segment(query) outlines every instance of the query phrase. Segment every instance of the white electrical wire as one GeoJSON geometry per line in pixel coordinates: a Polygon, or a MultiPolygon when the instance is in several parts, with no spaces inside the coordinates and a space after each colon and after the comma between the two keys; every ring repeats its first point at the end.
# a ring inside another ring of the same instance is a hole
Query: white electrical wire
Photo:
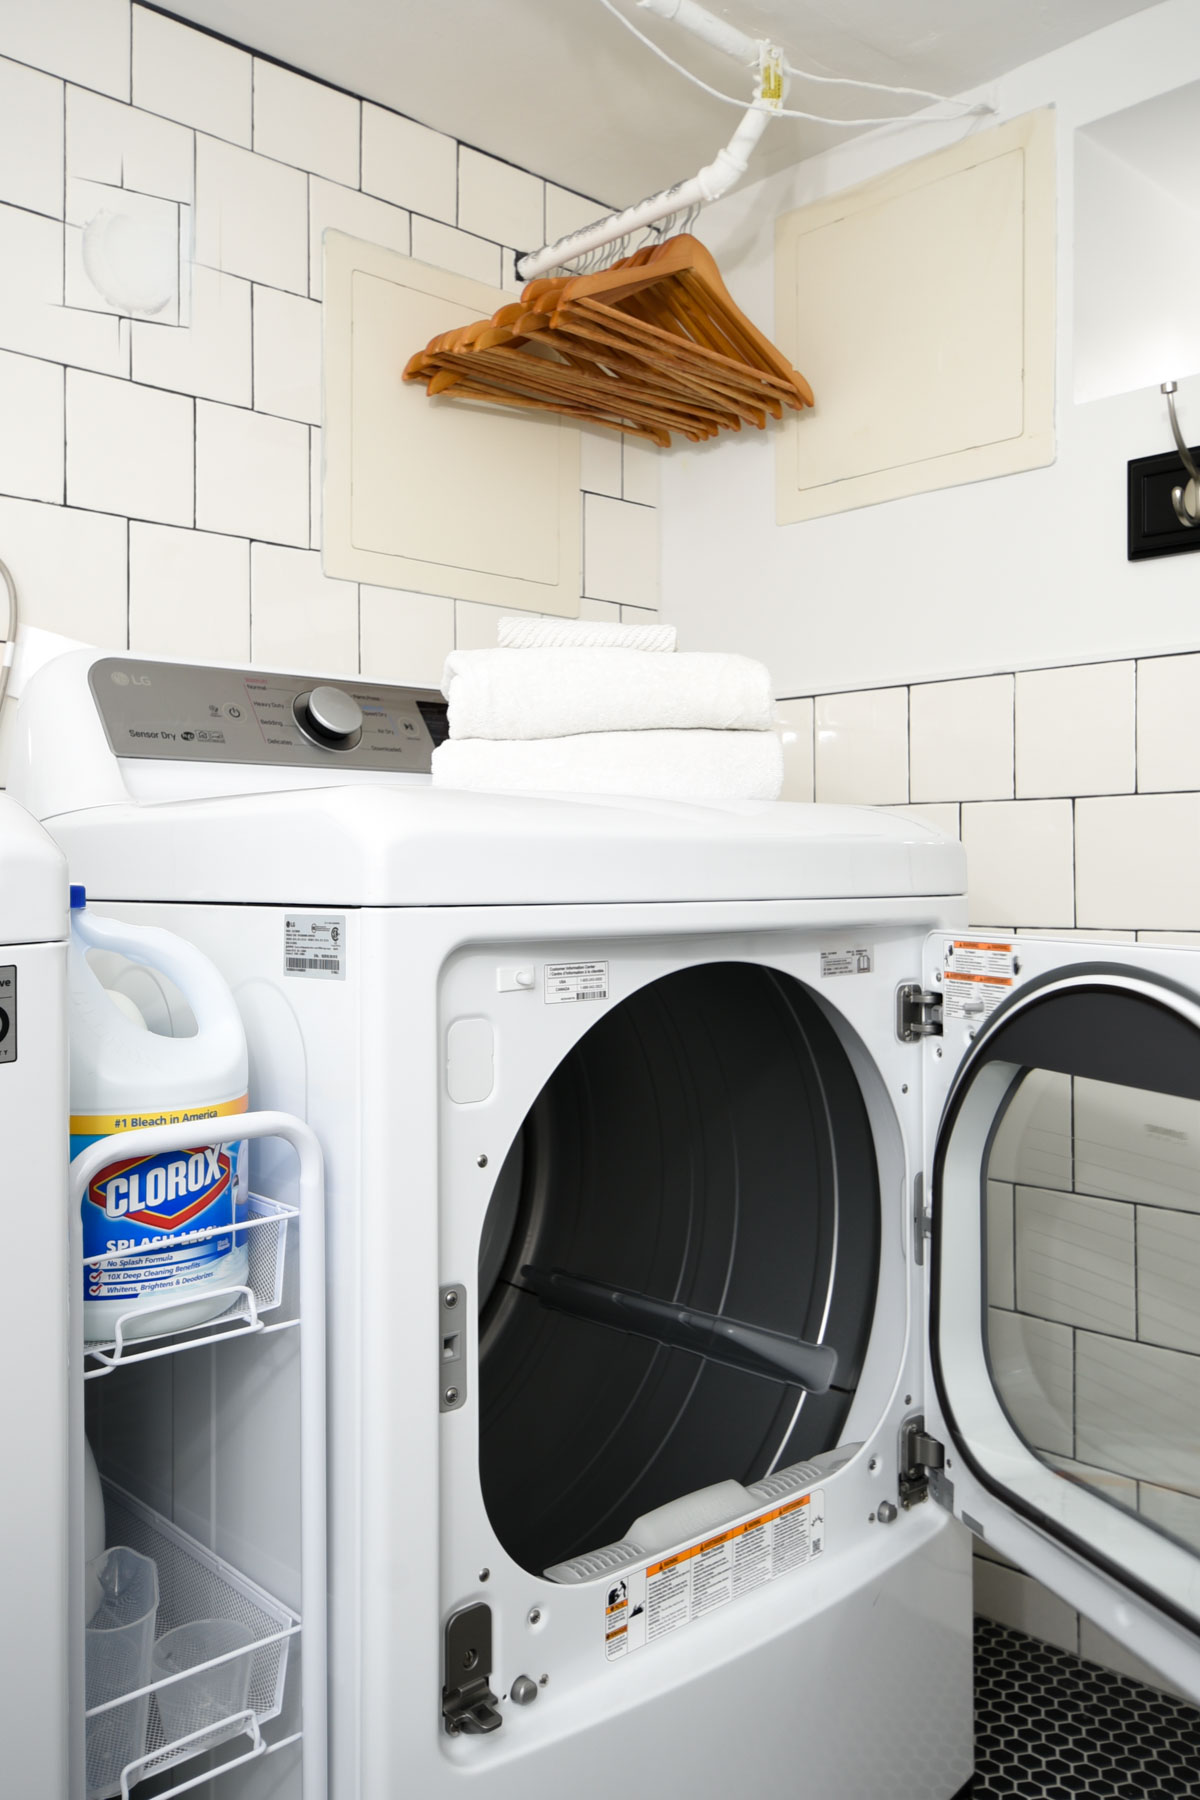
{"type": "MultiPolygon", "coordinates": [[[[717,90],[676,60],[644,33],[610,0],[600,0],[600,4],[645,46],[669,66],[712,97],[745,110],[747,100],[717,90]]],[[[768,107],[773,116],[791,118],[840,127],[875,126],[896,123],[903,119],[905,115],[891,115],[873,118],[838,118],[795,109],[768,107]]],[[[862,86],[878,91],[923,95],[961,108],[963,114],[993,111],[991,107],[938,95],[927,95],[924,90],[893,88],[880,84],[852,81],[847,78],[847,85],[862,86]]],[[[839,78],[812,76],[805,78],[831,82],[839,78]]],[[[804,76],[803,72],[785,64],[789,73],[804,76]]]]}

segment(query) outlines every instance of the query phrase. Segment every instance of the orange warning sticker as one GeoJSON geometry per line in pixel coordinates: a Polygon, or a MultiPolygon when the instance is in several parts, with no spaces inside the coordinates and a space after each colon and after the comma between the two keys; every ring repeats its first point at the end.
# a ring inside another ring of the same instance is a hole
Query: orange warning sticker
{"type": "Polygon", "coordinates": [[[944,1018],[979,1023],[994,1011],[1014,985],[1016,965],[1014,947],[1011,943],[982,940],[950,940],[945,944],[943,978],[944,1000],[944,1018]]]}
{"type": "Polygon", "coordinates": [[[613,1579],[605,1593],[605,1652],[610,1660],[621,1657],[815,1559],[825,1546],[824,1491],[814,1489],[646,1566],[613,1579]]]}

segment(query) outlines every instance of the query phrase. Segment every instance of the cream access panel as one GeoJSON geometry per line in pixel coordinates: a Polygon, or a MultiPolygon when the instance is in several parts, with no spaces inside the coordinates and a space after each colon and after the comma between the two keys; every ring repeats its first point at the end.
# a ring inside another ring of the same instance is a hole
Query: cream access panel
{"type": "Polygon", "coordinates": [[[815,391],[816,409],[788,422],[777,443],[777,517],[781,524],[1050,463],[1054,458],[1054,140],[1052,111],[1044,108],[778,220],[776,241],[777,329],[783,352],[807,373],[815,391]]]}
{"type": "Polygon", "coordinates": [[[426,397],[424,387],[400,379],[408,357],[436,334],[489,315],[513,295],[339,233],[326,232],[324,243],[324,570],[332,576],[546,613],[578,616],[580,588],[579,432],[561,419],[426,397]]]}

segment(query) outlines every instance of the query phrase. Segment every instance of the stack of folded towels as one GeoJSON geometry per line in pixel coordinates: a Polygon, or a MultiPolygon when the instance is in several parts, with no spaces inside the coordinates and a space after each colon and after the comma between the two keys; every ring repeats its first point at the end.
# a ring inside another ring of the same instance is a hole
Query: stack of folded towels
{"type": "Polygon", "coordinates": [[[452,652],[445,663],[442,688],[448,702],[449,738],[432,755],[433,785],[446,788],[531,793],[611,794],[691,801],[774,800],[782,786],[782,749],[772,725],[771,683],[765,666],[733,654],[676,653],[674,627],[505,618],[499,622],[499,648],[452,652]]]}

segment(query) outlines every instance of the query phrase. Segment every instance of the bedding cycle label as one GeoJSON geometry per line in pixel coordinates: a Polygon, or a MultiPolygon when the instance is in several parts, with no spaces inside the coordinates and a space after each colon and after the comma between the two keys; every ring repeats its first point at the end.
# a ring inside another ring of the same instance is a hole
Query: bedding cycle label
{"type": "Polygon", "coordinates": [[[820,1556],[825,1548],[824,1494],[820,1489],[785,1500],[779,1505],[662,1559],[613,1579],[606,1591],[604,1634],[606,1658],[613,1661],[643,1647],[820,1556]]]}

